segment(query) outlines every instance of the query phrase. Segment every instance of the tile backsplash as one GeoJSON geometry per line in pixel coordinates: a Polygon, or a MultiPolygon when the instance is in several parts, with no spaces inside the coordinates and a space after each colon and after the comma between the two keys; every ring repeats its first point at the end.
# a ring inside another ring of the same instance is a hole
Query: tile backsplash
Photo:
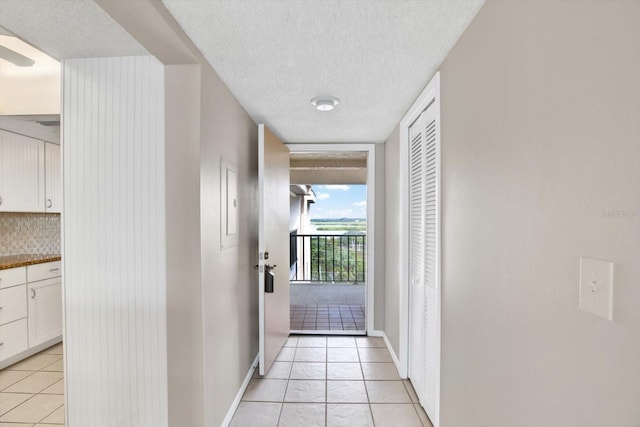
{"type": "Polygon", "coordinates": [[[0,256],[28,254],[60,254],[61,248],[61,241],[60,214],[42,213],[0,213],[0,256]]]}

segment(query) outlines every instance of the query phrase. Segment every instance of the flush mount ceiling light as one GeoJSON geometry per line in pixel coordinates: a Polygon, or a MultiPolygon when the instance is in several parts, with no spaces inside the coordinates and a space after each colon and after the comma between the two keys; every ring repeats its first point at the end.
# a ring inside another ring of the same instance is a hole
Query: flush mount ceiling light
{"type": "Polygon", "coordinates": [[[338,105],[340,101],[338,98],[330,96],[319,96],[311,99],[311,104],[316,107],[317,110],[322,111],[330,111],[334,109],[336,105],[338,105]]]}

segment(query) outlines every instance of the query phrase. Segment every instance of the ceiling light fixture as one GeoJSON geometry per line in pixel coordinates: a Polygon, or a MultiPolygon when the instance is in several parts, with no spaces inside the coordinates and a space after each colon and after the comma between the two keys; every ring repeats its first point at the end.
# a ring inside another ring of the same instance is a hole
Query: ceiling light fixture
{"type": "Polygon", "coordinates": [[[317,110],[324,112],[334,110],[335,106],[339,104],[340,100],[338,98],[330,96],[319,96],[311,99],[311,104],[316,107],[317,110]]]}
{"type": "Polygon", "coordinates": [[[4,46],[0,46],[0,58],[6,60],[19,67],[30,67],[34,65],[35,61],[15,51],[4,46]]]}

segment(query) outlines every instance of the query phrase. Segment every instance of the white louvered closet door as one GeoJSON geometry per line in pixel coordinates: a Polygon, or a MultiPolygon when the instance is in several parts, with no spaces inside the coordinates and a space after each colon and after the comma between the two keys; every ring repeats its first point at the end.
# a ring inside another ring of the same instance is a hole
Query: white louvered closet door
{"type": "Polygon", "coordinates": [[[439,198],[439,117],[437,109],[438,105],[434,101],[409,128],[409,187],[410,238],[409,242],[410,312],[410,346],[409,375],[423,406],[433,422],[438,426],[440,359],[440,316],[438,268],[439,260],[439,226],[438,210],[439,198]]]}

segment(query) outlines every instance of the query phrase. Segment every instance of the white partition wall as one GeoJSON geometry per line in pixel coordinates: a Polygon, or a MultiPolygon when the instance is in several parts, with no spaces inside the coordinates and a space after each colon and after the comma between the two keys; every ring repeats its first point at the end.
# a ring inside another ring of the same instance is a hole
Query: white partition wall
{"type": "Polygon", "coordinates": [[[167,426],[167,360],[165,220],[164,69],[152,56],[69,60],[63,61],[63,159],[64,181],[63,241],[65,323],[65,358],[67,425],[73,427],[112,426],[159,427],[167,426]]]}

